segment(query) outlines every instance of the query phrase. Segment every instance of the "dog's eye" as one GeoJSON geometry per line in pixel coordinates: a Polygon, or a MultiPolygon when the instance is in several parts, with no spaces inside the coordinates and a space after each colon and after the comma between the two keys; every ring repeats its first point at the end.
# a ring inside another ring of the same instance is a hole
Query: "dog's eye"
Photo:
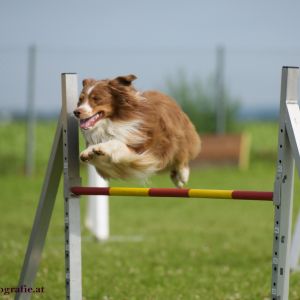
{"type": "Polygon", "coordinates": [[[95,101],[100,101],[100,98],[98,96],[94,95],[93,96],[92,94],[91,99],[95,101]]]}
{"type": "Polygon", "coordinates": [[[84,99],[84,96],[82,94],[79,98],[78,104],[82,103],[84,99]]]}

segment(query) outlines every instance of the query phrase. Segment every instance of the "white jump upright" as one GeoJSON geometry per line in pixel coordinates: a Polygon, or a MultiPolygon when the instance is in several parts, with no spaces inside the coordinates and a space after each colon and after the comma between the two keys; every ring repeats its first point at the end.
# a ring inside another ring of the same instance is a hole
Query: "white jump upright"
{"type": "Polygon", "coordinates": [[[62,120],[63,126],[63,163],[64,185],[64,206],[65,228],[65,262],[66,298],[80,300],[82,299],[81,244],[80,211],[80,199],[70,192],[70,188],[76,182],[81,186],[81,182],[79,166],[79,149],[78,122],[73,115],[74,107],[76,107],[78,100],[77,74],[62,74],[62,108],[63,116],[62,120]]]}
{"type": "Polygon", "coordinates": [[[300,114],[298,102],[299,68],[289,67],[284,67],[282,71],[281,91],[280,114],[278,137],[278,152],[277,169],[274,187],[274,205],[275,209],[274,222],[273,248],[272,259],[272,300],[287,300],[289,291],[290,255],[291,229],[293,200],[294,168],[295,162],[300,175],[300,114]]]}
{"type": "MultiPolygon", "coordinates": [[[[72,114],[78,100],[77,79],[77,74],[62,74],[62,110],[55,136],[42,190],[26,252],[18,286],[34,287],[34,283],[39,265],[51,217],[62,172],[64,176],[64,221],[65,243],[65,268],[66,300],[82,300],[81,245],[80,214],[79,196],[72,194],[70,188],[75,187],[82,189],[79,168],[78,122],[72,114]]],[[[300,175],[300,113],[298,101],[299,68],[291,67],[283,67],[282,74],[280,117],[278,139],[278,153],[277,168],[273,193],[274,215],[273,249],[272,254],[272,277],[271,300],[288,300],[290,264],[290,252],[291,230],[293,198],[294,168],[295,162],[300,175]]],[[[100,232],[107,225],[101,225],[104,220],[97,220],[97,211],[100,206],[91,206],[90,215],[90,226],[97,229],[100,238],[108,236],[108,230],[106,233],[100,232]]],[[[16,294],[15,300],[27,300],[31,298],[31,294],[21,292],[16,294]]],[[[97,181],[96,186],[103,186],[102,182],[97,181]]],[[[98,202],[103,204],[102,198],[98,202]]],[[[104,221],[108,224],[108,219],[104,221]]]]}
{"type": "MultiPolygon", "coordinates": [[[[104,195],[92,195],[94,196],[89,196],[88,200],[88,204],[87,215],[85,223],[87,227],[98,240],[103,241],[107,240],[109,237],[109,201],[108,196],[104,195]]],[[[107,187],[108,185],[106,180],[99,176],[94,167],[88,164],[88,178],[89,186],[102,187],[107,187]]]]}

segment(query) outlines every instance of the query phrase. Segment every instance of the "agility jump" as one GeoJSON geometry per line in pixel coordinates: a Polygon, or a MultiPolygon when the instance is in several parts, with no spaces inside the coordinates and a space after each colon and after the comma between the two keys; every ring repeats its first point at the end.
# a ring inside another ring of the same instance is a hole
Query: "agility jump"
{"type": "Polygon", "coordinates": [[[167,188],[141,188],[103,187],[105,188],[97,187],[71,187],[70,191],[76,195],[97,195],[120,196],[129,196],[152,197],[172,197],[195,198],[201,198],[222,199],[245,200],[250,200],[273,201],[273,192],[246,191],[234,190],[220,190],[198,189],[189,189],[167,188]]]}
{"type": "MultiPolygon", "coordinates": [[[[288,300],[290,264],[289,250],[291,237],[291,221],[293,197],[294,167],[295,162],[300,175],[300,112],[298,104],[298,90],[299,68],[291,67],[283,67],[282,74],[280,112],[278,139],[278,151],[277,170],[275,176],[274,192],[227,190],[217,190],[153,188],[121,188],[81,187],[81,182],[79,170],[79,159],[78,124],[72,113],[78,100],[77,75],[73,73],[62,74],[62,109],[55,136],[42,190],[19,281],[19,286],[25,285],[29,288],[33,286],[39,265],[55,201],[62,171],[64,176],[64,194],[65,250],[66,300],[82,300],[81,248],[80,213],[80,195],[142,196],[159,197],[180,197],[246,200],[258,200],[273,201],[274,207],[274,219],[272,265],[271,300],[288,300]]],[[[30,300],[31,294],[17,293],[15,300],[30,300]]]]}

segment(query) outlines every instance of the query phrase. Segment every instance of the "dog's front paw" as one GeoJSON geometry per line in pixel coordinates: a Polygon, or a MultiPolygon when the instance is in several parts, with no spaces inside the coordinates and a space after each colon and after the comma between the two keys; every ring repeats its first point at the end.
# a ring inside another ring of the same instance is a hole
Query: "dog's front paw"
{"type": "Polygon", "coordinates": [[[92,160],[94,156],[94,151],[93,153],[92,149],[88,148],[89,149],[86,149],[80,153],[80,160],[84,162],[86,162],[92,160]]]}
{"type": "Polygon", "coordinates": [[[94,146],[92,150],[94,154],[98,155],[99,156],[104,156],[108,155],[104,152],[103,147],[102,147],[98,145],[99,146],[94,146]]]}

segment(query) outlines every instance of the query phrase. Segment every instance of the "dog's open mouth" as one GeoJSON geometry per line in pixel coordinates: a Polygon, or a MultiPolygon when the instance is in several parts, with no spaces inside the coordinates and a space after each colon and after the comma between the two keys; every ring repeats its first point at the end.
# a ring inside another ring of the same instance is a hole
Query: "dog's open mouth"
{"type": "Polygon", "coordinates": [[[93,127],[97,121],[98,121],[104,117],[104,113],[101,111],[90,117],[85,119],[81,119],[80,122],[80,128],[86,130],[93,127]]]}

